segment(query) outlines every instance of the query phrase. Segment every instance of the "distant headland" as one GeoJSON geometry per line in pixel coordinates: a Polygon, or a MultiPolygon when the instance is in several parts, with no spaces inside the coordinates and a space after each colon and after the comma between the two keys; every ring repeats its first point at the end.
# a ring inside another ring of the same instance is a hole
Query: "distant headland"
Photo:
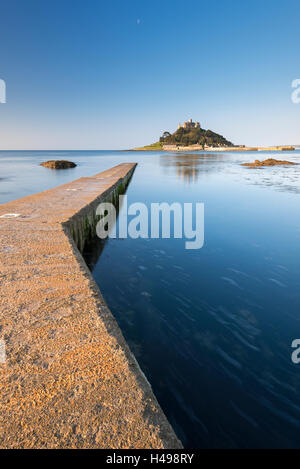
{"type": "Polygon", "coordinates": [[[212,151],[282,151],[295,150],[295,148],[291,146],[258,147],[247,147],[244,145],[235,145],[231,142],[221,135],[211,130],[206,130],[201,127],[200,122],[195,122],[191,119],[181,124],[180,122],[177,129],[174,133],[172,133],[165,131],[158,141],[152,144],[132,149],[138,151],[157,151],[161,150],[168,151],[195,151],[199,150],[212,151]]]}

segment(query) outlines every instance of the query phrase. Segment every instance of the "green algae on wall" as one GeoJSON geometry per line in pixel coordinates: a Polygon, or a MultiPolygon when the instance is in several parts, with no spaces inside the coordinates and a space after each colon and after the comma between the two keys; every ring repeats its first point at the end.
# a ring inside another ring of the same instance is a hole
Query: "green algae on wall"
{"type": "Polygon", "coordinates": [[[76,245],[82,254],[86,243],[96,236],[96,227],[101,217],[96,213],[99,203],[104,202],[111,202],[117,209],[118,207],[119,196],[125,193],[126,189],[133,174],[135,168],[133,168],[126,176],[118,181],[103,197],[96,199],[93,203],[89,205],[81,212],[74,217],[72,217],[68,223],[71,235],[76,245]]]}

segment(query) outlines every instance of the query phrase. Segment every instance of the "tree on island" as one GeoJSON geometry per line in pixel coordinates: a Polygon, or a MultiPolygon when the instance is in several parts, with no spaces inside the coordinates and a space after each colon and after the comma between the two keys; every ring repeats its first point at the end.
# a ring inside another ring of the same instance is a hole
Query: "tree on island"
{"type": "Polygon", "coordinates": [[[180,127],[172,134],[169,132],[164,132],[162,136],[159,140],[161,144],[167,144],[181,146],[202,145],[203,149],[207,146],[233,146],[233,144],[221,135],[218,134],[210,130],[206,130],[201,128],[186,128],[180,127]]]}

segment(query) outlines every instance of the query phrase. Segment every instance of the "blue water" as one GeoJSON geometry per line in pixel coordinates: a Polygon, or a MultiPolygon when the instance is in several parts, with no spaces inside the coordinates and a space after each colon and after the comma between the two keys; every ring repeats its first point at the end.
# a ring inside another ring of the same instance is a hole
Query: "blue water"
{"type": "MultiPolygon", "coordinates": [[[[148,379],[170,422],[185,446],[197,448],[300,447],[298,433],[300,426],[300,366],[291,362],[291,341],[300,337],[300,166],[250,169],[239,165],[243,162],[275,156],[271,153],[178,154],[155,152],[0,152],[0,201],[4,202],[58,185],[82,176],[92,175],[121,162],[136,161],[138,165],[127,191],[128,202],[205,202],[205,243],[203,249],[190,251],[184,248],[184,240],[164,239],[160,240],[140,239],[108,240],[104,243],[97,240],[87,248],[86,258],[105,298],[148,379]],[[54,171],[38,166],[39,162],[52,158],[73,160],[79,165],[73,170],[54,171]]],[[[275,158],[286,159],[300,163],[300,151],[276,154],[275,158]]]]}

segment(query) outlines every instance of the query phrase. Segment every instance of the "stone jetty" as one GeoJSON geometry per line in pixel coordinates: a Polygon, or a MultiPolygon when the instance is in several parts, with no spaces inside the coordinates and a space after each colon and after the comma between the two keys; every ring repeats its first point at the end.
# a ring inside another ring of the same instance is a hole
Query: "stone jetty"
{"type": "Polygon", "coordinates": [[[135,164],[125,163],[91,177],[83,177],[73,182],[33,195],[0,206],[0,338],[2,350],[0,365],[0,448],[181,448],[181,444],[162,411],[149,385],[98,288],[80,253],[86,241],[93,231],[97,222],[95,211],[100,202],[114,200],[120,192],[124,191],[135,169],[135,164]]]}

